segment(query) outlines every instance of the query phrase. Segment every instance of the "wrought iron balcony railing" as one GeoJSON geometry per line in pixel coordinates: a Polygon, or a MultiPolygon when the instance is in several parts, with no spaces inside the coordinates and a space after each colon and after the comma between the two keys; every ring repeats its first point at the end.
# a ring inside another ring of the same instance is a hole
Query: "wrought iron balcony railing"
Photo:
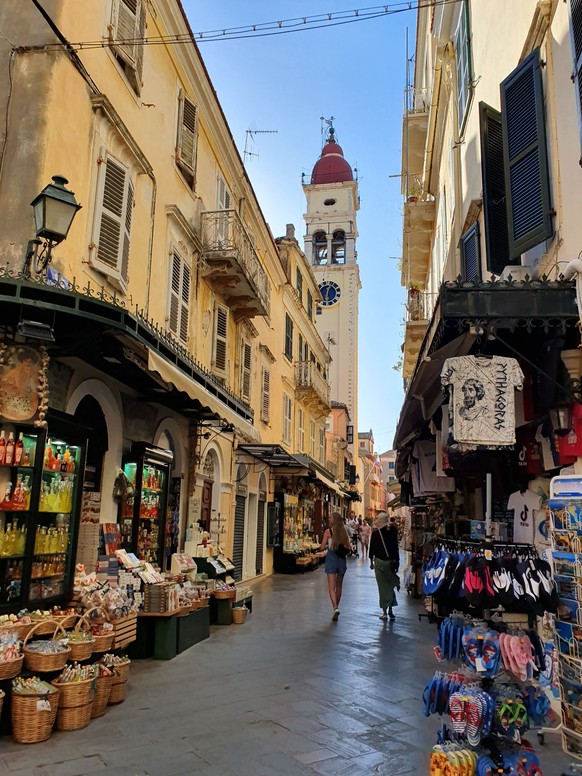
{"type": "Polygon", "coordinates": [[[406,307],[406,322],[426,321],[430,319],[438,298],[438,294],[431,293],[409,288],[408,293],[406,307]]]}
{"type": "Polygon", "coordinates": [[[295,370],[296,390],[300,393],[311,393],[323,404],[329,406],[330,402],[330,386],[328,382],[321,372],[317,370],[316,366],[313,362],[307,361],[295,362],[295,370]]]}
{"type": "Polygon", "coordinates": [[[428,113],[430,106],[430,90],[426,88],[418,88],[410,87],[404,90],[404,109],[409,114],[428,113]]]}
{"type": "Polygon", "coordinates": [[[253,240],[249,234],[236,210],[205,211],[202,214],[202,232],[203,256],[208,266],[206,277],[211,283],[215,281],[224,291],[229,305],[240,309],[240,314],[249,316],[269,314],[270,306],[269,284],[267,274],[258,257],[253,240]]]}

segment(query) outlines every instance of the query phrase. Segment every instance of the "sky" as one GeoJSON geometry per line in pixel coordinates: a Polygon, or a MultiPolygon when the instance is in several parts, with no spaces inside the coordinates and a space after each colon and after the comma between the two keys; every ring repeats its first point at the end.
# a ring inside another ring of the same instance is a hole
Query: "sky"
{"type": "MultiPolygon", "coordinates": [[[[358,170],[360,199],[357,248],[362,287],[359,298],[359,432],[372,429],[377,453],[391,448],[403,396],[401,372],[392,368],[401,358],[405,296],[396,262],[401,255],[402,205],[399,176],[401,169],[401,142],[403,99],[406,77],[406,28],[409,36],[412,51],[416,16],[413,10],[333,27],[246,39],[199,42],[199,48],[242,157],[246,146],[255,156],[245,155],[246,168],[264,214],[274,236],[284,235],[287,222],[295,224],[298,239],[303,246],[305,199],[301,185],[301,173],[308,177],[321,152],[321,117],[334,117],[335,134],[348,162],[358,170]],[[248,136],[247,130],[277,132],[248,136]]],[[[370,3],[347,0],[257,0],[243,4],[240,0],[182,0],[194,33],[371,7],[370,3]]]]}

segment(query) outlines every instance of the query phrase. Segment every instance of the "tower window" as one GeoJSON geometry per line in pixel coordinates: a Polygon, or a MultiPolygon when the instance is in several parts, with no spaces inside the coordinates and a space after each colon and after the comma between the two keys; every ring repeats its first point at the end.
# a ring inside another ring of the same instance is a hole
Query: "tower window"
{"type": "Polygon", "coordinates": [[[345,232],[342,230],[337,230],[333,232],[332,243],[332,263],[337,264],[345,264],[345,247],[346,241],[345,232]]]}
{"type": "Polygon", "coordinates": [[[328,249],[327,244],[327,235],[321,231],[317,231],[313,237],[313,255],[314,263],[321,265],[327,264],[328,249]]]}
{"type": "Polygon", "coordinates": [[[324,200],[324,205],[327,206],[331,206],[335,204],[336,203],[336,199],[334,198],[328,198],[324,200]]]}

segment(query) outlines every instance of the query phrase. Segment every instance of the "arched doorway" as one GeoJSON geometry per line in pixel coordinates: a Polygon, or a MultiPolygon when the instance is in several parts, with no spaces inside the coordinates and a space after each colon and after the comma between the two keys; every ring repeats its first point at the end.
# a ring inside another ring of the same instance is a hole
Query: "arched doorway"
{"type": "Polygon", "coordinates": [[[232,559],[235,569],[233,573],[235,580],[241,580],[243,576],[245,540],[245,524],[247,504],[247,494],[248,490],[247,486],[243,481],[249,471],[243,466],[237,467],[236,486],[234,526],[233,551],[232,559]]]}
{"type": "Polygon", "coordinates": [[[99,402],[91,395],[86,395],[79,403],[74,413],[74,417],[78,424],[92,429],[87,449],[85,476],[83,487],[84,491],[96,492],[101,490],[104,457],[109,447],[108,433],[106,419],[99,402]]]}

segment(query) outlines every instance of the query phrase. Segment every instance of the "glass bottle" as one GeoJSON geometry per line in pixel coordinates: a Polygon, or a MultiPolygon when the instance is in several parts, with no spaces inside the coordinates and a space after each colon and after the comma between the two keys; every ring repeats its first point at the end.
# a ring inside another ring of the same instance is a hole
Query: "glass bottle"
{"type": "Polygon", "coordinates": [[[5,431],[2,429],[0,432],[0,465],[3,465],[5,462],[6,448],[5,431]]]}
{"type": "Polygon", "coordinates": [[[18,440],[16,443],[14,451],[14,465],[18,466],[21,464],[23,453],[24,448],[23,437],[23,432],[19,432],[18,440]]]}
{"type": "Polygon", "coordinates": [[[15,447],[14,436],[13,432],[10,432],[8,441],[6,445],[5,460],[5,465],[12,466],[14,462],[14,451],[15,447]]]}

